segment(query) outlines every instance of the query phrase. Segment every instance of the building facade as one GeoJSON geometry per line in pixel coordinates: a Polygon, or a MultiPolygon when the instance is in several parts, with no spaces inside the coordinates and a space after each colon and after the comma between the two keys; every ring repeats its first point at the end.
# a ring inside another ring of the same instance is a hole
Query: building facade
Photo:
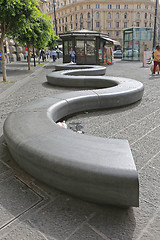
{"type": "Polygon", "coordinates": [[[85,29],[89,30],[98,31],[108,35],[109,37],[118,41],[122,44],[123,33],[123,29],[131,27],[154,27],[155,11],[155,0],[118,0],[114,1],[110,0],[49,0],[43,5],[44,12],[47,12],[51,18],[53,22],[54,27],[56,27],[57,33],[60,34],[64,32],[85,29]]]}

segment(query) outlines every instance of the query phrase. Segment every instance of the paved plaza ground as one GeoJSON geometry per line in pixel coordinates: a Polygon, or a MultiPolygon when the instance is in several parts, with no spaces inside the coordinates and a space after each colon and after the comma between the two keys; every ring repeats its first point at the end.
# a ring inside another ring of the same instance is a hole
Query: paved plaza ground
{"type": "MultiPolygon", "coordinates": [[[[108,138],[113,138],[128,139],[136,165],[139,177],[140,187],[140,204],[139,208],[132,208],[126,209],[109,206],[104,206],[87,202],[76,198],[52,188],[50,188],[36,180],[19,168],[12,158],[9,153],[3,137],[3,123],[10,112],[26,103],[33,101],[42,97],[48,96],[70,91],[78,91],[74,88],[63,88],[51,86],[46,82],[46,74],[51,72],[54,68],[54,63],[50,60],[42,65],[38,65],[28,72],[26,62],[8,63],[7,68],[8,82],[3,84],[1,74],[0,77],[0,239],[7,240],[117,240],[160,240],[160,75],[152,76],[149,68],[143,68],[141,62],[126,62],[119,60],[115,60],[114,64],[107,66],[106,75],[132,78],[141,81],[144,85],[145,90],[144,95],[141,101],[126,107],[115,109],[111,109],[95,112],[85,112],[69,118],[65,119],[67,124],[79,124],[83,126],[84,134],[93,135],[108,138]]],[[[62,63],[61,59],[55,63],[62,63]]]]}

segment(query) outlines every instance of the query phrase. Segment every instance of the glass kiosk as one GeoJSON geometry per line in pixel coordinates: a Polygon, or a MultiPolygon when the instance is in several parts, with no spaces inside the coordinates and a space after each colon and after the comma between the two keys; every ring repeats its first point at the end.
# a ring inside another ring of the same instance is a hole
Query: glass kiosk
{"type": "Polygon", "coordinates": [[[143,56],[144,49],[151,50],[152,50],[152,28],[148,28],[146,27],[142,28],[138,27],[131,27],[133,28],[128,28],[123,30],[123,55],[122,59],[125,60],[142,60],[143,56]]]}

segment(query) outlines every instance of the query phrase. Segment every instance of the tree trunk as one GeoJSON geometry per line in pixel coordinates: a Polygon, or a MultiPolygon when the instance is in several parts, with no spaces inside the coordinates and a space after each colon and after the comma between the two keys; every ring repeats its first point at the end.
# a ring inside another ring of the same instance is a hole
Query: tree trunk
{"type": "Polygon", "coordinates": [[[30,48],[29,44],[27,44],[28,52],[28,70],[31,70],[30,61],[30,48]]]}
{"type": "Polygon", "coordinates": [[[7,80],[6,75],[6,71],[5,58],[3,44],[4,37],[5,35],[5,31],[4,33],[2,29],[2,32],[0,40],[0,51],[2,55],[2,67],[3,77],[3,81],[6,82],[7,80]]]}
{"type": "Polygon", "coordinates": [[[38,48],[38,64],[40,64],[40,50],[38,48]]]}

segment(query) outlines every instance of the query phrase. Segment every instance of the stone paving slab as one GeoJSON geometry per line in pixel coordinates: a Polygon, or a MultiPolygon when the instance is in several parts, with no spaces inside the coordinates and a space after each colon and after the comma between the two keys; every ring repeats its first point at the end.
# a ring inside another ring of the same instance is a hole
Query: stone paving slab
{"type": "MultiPolygon", "coordinates": [[[[144,94],[141,103],[118,109],[87,113],[85,112],[67,119],[67,123],[72,122],[80,122],[84,127],[85,134],[89,134],[105,137],[125,138],[128,136],[134,159],[136,163],[140,181],[140,204],[139,208],[120,209],[109,206],[105,206],[88,203],[72,197],[54,189],[48,187],[31,177],[19,168],[13,160],[9,153],[3,139],[2,132],[3,123],[7,115],[15,109],[27,103],[46,96],[72,91],[78,91],[75,89],[47,86],[45,75],[50,73],[54,67],[52,62],[42,65],[37,71],[37,75],[30,77],[27,74],[28,80],[24,82],[18,73],[14,77],[15,82],[12,85],[21,81],[20,86],[4,96],[0,100],[0,197],[0,220],[1,224],[0,233],[0,239],[10,240],[14,239],[19,240],[25,239],[46,240],[95,240],[132,240],[159,240],[160,232],[160,163],[159,159],[160,155],[160,130],[159,117],[160,107],[159,103],[160,81],[160,77],[156,76],[152,76],[150,70],[146,68],[142,68],[142,63],[138,62],[125,62],[117,60],[114,65],[107,66],[107,74],[113,76],[118,76],[127,77],[139,80],[143,83],[145,88],[144,94]]],[[[0,95],[6,91],[8,87],[1,89],[2,84],[0,84],[0,95]]],[[[16,67],[12,67],[15,72],[17,68],[23,70],[23,66],[16,67]]]]}

